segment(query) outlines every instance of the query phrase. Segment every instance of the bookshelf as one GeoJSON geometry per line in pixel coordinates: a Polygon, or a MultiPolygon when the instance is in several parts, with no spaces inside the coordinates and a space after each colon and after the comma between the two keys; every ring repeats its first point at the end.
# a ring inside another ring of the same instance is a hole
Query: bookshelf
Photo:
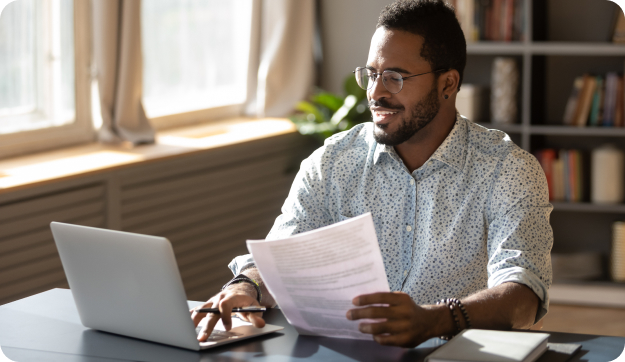
{"type": "MultiPolygon", "coordinates": [[[[575,77],[587,72],[600,74],[612,71],[623,72],[625,65],[625,45],[614,44],[609,41],[614,13],[621,10],[613,2],[592,0],[524,0],[523,9],[526,22],[523,41],[511,42],[471,42],[467,44],[468,58],[464,83],[490,86],[492,60],[499,56],[516,58],[520,75],[520,88],[518,94],[518,123],[509,125],[493,124],[486,119],[475,121],[489,128],[499,129],[509,134],[512,139],[525,150],[532,152],[542,148],[564,148],[579,149],[586,153],[608,142],[625,151],[625,128],[577,127],[561,125],[564,110],[575,77]]],[[[585,202],[573,203],[555,202],[551,220],[554,231],[554,252],[600,252],[607,260],[610,251],[612,222],[625,219],[625,204],[613,205],[593,204],[589,202],[589,176],[585,175],[585,202]]],[[[608,277],[606,261],[605,272],[605,281],[608,277]]]]}

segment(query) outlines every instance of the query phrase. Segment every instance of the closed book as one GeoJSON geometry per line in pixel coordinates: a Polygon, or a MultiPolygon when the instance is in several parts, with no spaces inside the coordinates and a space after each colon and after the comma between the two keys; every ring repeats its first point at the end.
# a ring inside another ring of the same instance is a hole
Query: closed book
{"type": "Polygon", "coordinates": [[[562,200],[570,201],[570,183],[569,170],[570,166],[568,158],[568,151],[563,149],[559,150],[559,158],[561,161],[563,166],[562,171],[562,183],[563,187],[562,200]]]}
{"type": "Polygon", "coordinates": [[[604,96],[604,104],[602,125],[608,127],[612,127],[614,123],[615,110],[616,102],[616,96],[618,84],[618,76],[616,72],[611,72],[606,74],[606,84],[604,96]]]}
{"type": "Polygon", "coordinates": [[[452,4],[455,6],[457,17],[459,21],[467,42],[471,42],[475,41],[474,37],[474,0],[455,0],[452,4]]]}
{"type": "Polygon", "coordinates": [[[458,361],[475,362],[499,362],[506,361],[531,362],[536,360],[547,350],[547,346],[549,334],[539,333],[467,329],[456,336],[451,340],[425,358],[425,362],[454,362],[458,361]]]}
{"type": "Polygon", "coordinates": [[[556,154],[554,149],[544,149],[539,152],[538,157],[540,163],[544,171],[548,185],[549,197],[550,200],[554,200],[553,170],[553,162],[555,159],[556,154]]]}
{"type": "Polygon", "coordinates": [[[599,126],[599,120],[602,102],[603,86],[603,77],[597,75],[596,79],[597,83],[592,102],[590,114],[588,122],[590,126],[599,126]]]}
{"type": "Polygon", "coordinates": [[[556,201],[564,201],[564,167],[562,159],[559,158],[554,160],[552,164],[553,180],[553,187],[554,191],[553,200],[556,201]]]}
{"type": "Polygon", "coordinates": [[[612,40],[614,43],[625,44],[625,17],[620,9],[618,9],[615,15],[616,17],[614,24],[612,40]]]}
{"type": "Polygon", "coordinates": [[[590,111],[590,108],[594,91],[596,87],[596,77],[589,75],[584,75],[584,83],[579,97],[574,120],[573,122],[575,126],[586,126],[590,111]]]}
{"type": "Polygon", "coordinates": [[[512,41],[513,35],[514,10],[515,4],[515,0],[505,0],[505,16],[504,27],[503,40],[508,41],[512,41]]]}
{"type": "Polygon", "coordinates": [[[619,76],[617,79],[616,88],[616,104],[614,107],[614,127],[623,127],[625,115],[623,111],[623,77],[619,76]]]}
{"type": "Polygon", "coordinates": [[[567,156],[568,168],[567,166],[568,173],[567,178],[568,176],[568,184],[569,184],[567,200],[571,202],[575,202],[580,201],[577,199],[578,191],[578,179],[577,175],[578,171],[577,166],[577,160],[576,162],[577,155],[576,150],[570,150],[567,152],[567,156]]]}
{"type": "Polygon", "coordinates": [[[582,76],[575,78],[571,92],[565,108],[563,119],[563,123],[566,125],[572,125],[577,105],[580,92],[582,88],[584,82],[582,76]]]}

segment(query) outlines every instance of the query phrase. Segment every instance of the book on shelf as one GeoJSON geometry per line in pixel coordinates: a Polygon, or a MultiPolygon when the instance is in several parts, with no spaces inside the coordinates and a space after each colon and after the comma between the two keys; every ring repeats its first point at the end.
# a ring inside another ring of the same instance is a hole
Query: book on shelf
{"type": "Polygon", "coordinates": [[[583,201],[583,168],[582,155],[579,150],[570,150],[562,149],[558,151],[554,149],[543,149],[534,153],[536,157],[544,170],[548,186],[550,201],[556,201],[579,202],[583,201]]]}
{"type": "Polygon", "coordinates": [[[617,82],[616,99],[614,121],[614,127],[623,127],[624,121],[624,112],[625,114],[623,107],[624,103],[623,101],[624,91],[623,76],[617,78],[617,82]]]}
{"type": "Polygon", "coordinates": [[[566,125],[572,125],[579,96],[581,90],[583,85],[583,77],[579,76],[581,77],[576,77],[574,81],[572,90],[568,100],[566,106],[563,119],[563,123],[566,125]]]}
{"type": "Polygon", "coordinates": [[[454,8],[467,42],[484,41],[522,41],[525,27],[524,4],[524,0],[448,0],[454,8]]]}
{"type": "Polygon", "coordinates": [[[625,44],[625,17],[622,11],[619,7],[615,13],[615,18],[613,22],[612,42],[619,44],[625,44]]]}
{"type": "Polygon", "coordinates": [[[573,86],[565,107],[563,117],[563,124],[580,127],[587,126],[625,127],[625,88],[624,77],[615,72],[609,72],[605,76],[597,75],[585,74],[574,79],[573,86]]]}
{"type": "Polygon", "coordinates": [[[597,126],[601,123],[603,108],[603,93],[604,95],[603,86],[603,76],[596,76],[596,86],[592,102],[588,123],[591,126],[597,126]]]}
{"type": "Polygon", "coordinates": [[[583,84],[578,99],[573,121],[573,125],[578,126],[586,126],[590,111],[591,104],[593,95],[594,94],[597,82],[596,81],[596,77],[587,74],[583,76],[583,84]]]}

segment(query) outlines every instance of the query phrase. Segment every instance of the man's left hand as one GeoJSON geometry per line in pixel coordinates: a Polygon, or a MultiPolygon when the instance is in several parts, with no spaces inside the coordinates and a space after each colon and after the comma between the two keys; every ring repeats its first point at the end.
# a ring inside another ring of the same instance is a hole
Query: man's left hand
{"type": "Polygon", "coordinates": [[[363,333],[372,334],[375,341],[382,345],[388,345],[406,347],[414,347],[432,337],[432,327],[435,326],[436,320],[433,311],[417,305],[408,294],[401,292],[379,293],[361,295],[353,299],[353,304],[359,308],[349,310],[346,315],[348,320],[371,319],[377,319],[384,320],[379,322],[361,322],[358,329],[363,333]]]}

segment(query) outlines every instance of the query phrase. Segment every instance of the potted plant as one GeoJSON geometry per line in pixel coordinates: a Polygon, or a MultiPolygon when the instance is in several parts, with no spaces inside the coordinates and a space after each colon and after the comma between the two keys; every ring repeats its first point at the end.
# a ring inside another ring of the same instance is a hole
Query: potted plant
{"type": "Polygon", "coordinates": [[[318,90],[311,96],[310,101],[302,101],[297,104],[295,108],[297,112],[289,118],[294,123],[301,134],[310,136],[322,143],[328,137],[336,133],[350,129],[357,124],[371,120],[371,114],[367,104],[366,91],[359,87],[353,75],[349,75],[344,82],[344,90],[346,94],[344,98],[322,90],[318,90]]]}

